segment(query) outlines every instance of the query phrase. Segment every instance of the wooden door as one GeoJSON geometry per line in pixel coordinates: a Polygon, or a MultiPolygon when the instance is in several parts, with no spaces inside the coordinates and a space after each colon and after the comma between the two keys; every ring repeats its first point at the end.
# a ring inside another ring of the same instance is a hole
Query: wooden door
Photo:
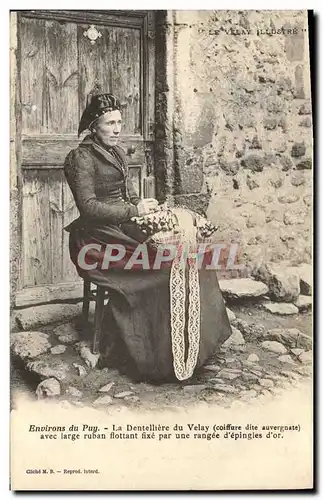
{"type": "Polygon", "coordinates": [[[21,130],[20,147],[21,234],[22,248],[21,271],[15,306],[21,306],[81,296],[81,284],[69,256],[68,235],[64,230],[65,226],[79,215],[63,172],[63,165],[66,154],[79,143],[77,132],[80,117],[85,106],[87,93],[96,88],[116,94],[124,105],[123,119],[124,123],[121,144],[127,151],[131,175],[139,195],[143,197],[144,179],[153,170],[154,152],[154,71],[155,57],[153,12],[137,11],[20,11],[18,22],[19,100],[21,130]]]}

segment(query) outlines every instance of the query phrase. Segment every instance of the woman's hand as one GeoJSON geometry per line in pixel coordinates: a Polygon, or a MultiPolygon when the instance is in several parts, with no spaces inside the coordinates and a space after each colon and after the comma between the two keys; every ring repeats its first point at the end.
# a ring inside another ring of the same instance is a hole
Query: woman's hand
{"type": "Polygon", "coordinates": [[[156,199],[152,198],[147,198],[142,200],[141,200],[137,206],[139,216],[141,216],[158,210],[158,202],[156,199]]]}

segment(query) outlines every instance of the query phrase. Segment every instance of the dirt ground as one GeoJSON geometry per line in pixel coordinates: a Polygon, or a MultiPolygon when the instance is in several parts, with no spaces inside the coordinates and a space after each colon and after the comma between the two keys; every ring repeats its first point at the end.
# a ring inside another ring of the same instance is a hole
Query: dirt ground
{"type": "MultiPolygon", "coordinates": [[[[61,396],[56,399],[78,406],[92,405],[99,397],[109,394],[111,400],[108,405],[123,407],[175,410],[189,404],[193,404],[202,401],[219,404],[225,407],[230,406],[236,399],[279,393],[285,386],[287,381],[292,382],[303,376],[303,367],[296,359],[293,365],[279,362],[277,353],[265,351],[257,341],[247,341],[245,350],[234,352],[220,350],[218,354],[211,359],[207,366],[194,375],[190,380],[171,384],[155,385],[147,383],[135,383],[115,369],[105,368],[101,370],[96,369],[90,370],[85,377],[76,377],[68,383],[80,392],[78,397],[72,397],[68,395],[68,388],[62,384],[61,396]],[[221,380],[221,374],[220,369],[240,373],[234,380],[221,380]],[[250,354],[256,354],[260,360],[253,366],[246,360],[250,354]],[[101,387],[107,384],[111,384],[111,388],[108,393],[99,392],[101,387]],[[218,382],[227,386],[227,393],[217,389],[218,382]],[[266,387],[262,386],[263,379],[270,380],[273,386],[266,387]],[[118,397],[124,393],[125,397],[118,397]],[[220,372],[220,378],[216,375],[220,372]]],[[[262,325],[268,330],[274,328],[296,328],[308,335],[312,335],[312,313],[308,312],[293,316],[280,316],[271,314],[263,309],[258,305],[229,305],[231,310],[235,313],[237,318],[247,322],[262,325]]],[[[39,380],[25,371],[23,367],[12,361],[11,366],[11,389],[13,401],[16,391],[27,393],[35,399],[35,390],[39,380]]],[[[73,346],[68,346],[67,350],[63,355],[63,359],[71,364],[76,361],[73,346]]],[[[43,331],[49,333],[53,327],[45,327],[43,331]]]]}

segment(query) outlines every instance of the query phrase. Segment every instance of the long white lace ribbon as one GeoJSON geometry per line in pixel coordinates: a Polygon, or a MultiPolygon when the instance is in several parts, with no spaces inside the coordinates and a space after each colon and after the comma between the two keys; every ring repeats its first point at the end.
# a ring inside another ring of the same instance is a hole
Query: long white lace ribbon
{"type": "Polygon", "coordinates": [[[198,359],[200,338],[200,292],[198,266],[196,257],[190,253],[190,249],[196,245],[196,231],[191,214],[182,209],[172,209],[177,216],[182,236],[182,244],[178,249],[177,254],[172,263],[170,275],[170,301],[171,323],[171,330],[173,361],[174,372],[178,380],[184,380],[192,376],[198,359]],[[186,284],[185,271],[186,263],[188,266],[188,286],[189,290],[188,299],[188,313],[187,332],[188,344],[186,361],[185,358],[185,336],[186,316],[185,312],[186,294],[186,284]]]}

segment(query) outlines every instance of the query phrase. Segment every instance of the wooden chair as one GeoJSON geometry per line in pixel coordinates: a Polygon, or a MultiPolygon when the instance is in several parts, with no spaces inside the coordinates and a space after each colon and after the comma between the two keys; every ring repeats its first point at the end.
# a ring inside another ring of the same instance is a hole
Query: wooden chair
{"type": "Polygon", "coordinates": [[[109,298],[107,289],[103,286],[96,283],[91,282],[90,280],[84,279],[83,290],[83,300],[82,315],[85,325],[88,321],[90,300],[95,302],[94,334],[92,350],[93,354],[97,354],[99,351],[99,344],[101,339],[102,333],[102,326],[104,310],[104,301],[109,298]],[[91,285],[95,286],[92,290],[91,285]]]}

